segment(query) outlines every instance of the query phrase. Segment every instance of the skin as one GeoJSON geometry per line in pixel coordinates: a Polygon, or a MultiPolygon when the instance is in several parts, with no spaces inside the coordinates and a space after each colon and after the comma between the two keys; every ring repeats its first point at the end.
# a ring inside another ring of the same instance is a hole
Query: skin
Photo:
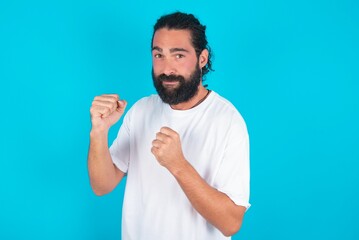
{"type": "MultiPolygon", "coordinates": [[[[202,215],[206,220],[218,229],[226,236],[230,236],[236,233],[241,227],[246,208],[235,204],[228,196],[212,187],[204,180],[187,160],[183,154],[179,134],[170,128],[163,126],[156,135],[156,137],[153,141],[151,151],[156,158],[159,164],[164,167],[173,175],[191,203],[198,213],[202,215]]],[[[122,179],[125,174],[119,170],[113,165],[108,148],[107,140],[109,128],[120,119],[126,107],[126,102],[119,99],[118,95],[113,94],[95,97],[90,110],[91,115],[92,127],[90,135],[90,146],[88,158],[88,166],[91,184],[96,195],[103,195],[112,191],[122,179]]],[[[186,30],[178,30],[158,29],[154,36],[152,54],[153,69],[156,76],[163,73],[167,75],[174,74],[183,76],[187,79],[193,71],[198,62],[200,68],[206,65],[208,58],[208,51],[204,50],[197,59],[196,53],[191,43],[190,32],[186,30]]],[[[200,84],[198,88],[198,92],[193,98],[186,102],[175,105],[171,105],[172,109],[181,110],[190,109],[207,94],[207,90],[200,84]]],[[[165,88],[176,88],[179,84],[176,82],[163,82],[165,88]]]]}
{"type": "Polygon", "coordinates": [[[116,167],[114,165],[111,158],[108,146],[108,132],[111,126],[119,120],[123,114],[127,104],[126,101],[120,100],[118,94],[108,94],[100,96],[96,96],[93,101],[90,111],[92,126],[90,134],[90,143],[88,157],[88,171],[92,188],[95,194],[99,196],[109,193],[115,188],[124,176],[125,174],[116,167]]]}

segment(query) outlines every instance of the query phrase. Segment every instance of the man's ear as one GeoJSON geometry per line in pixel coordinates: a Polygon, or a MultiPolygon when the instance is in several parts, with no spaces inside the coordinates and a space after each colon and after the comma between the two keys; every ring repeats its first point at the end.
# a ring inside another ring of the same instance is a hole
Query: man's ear
{"type": "Polygon", "coordinates": [[[206,65],[208,61],[208,57],[209,53],[207,49],[204,49],[199,56],[199,65],[201,69],[206,65]]]}

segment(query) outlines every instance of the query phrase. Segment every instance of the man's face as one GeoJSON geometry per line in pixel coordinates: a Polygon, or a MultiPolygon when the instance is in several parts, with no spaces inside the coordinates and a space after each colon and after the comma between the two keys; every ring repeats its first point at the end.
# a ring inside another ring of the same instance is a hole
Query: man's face
{"type": "Polygon", "coordinates": [[[169,30],[164,28],[156,31],[153,39],[152,54],[153,69],[152,70],[153,83],[159,95],[164,102],[173,105],[187,101],[197,94],[199,84],[201,83],[201,70],[195,50],[192,46],[190,32],[187,30],[169,30]]]}

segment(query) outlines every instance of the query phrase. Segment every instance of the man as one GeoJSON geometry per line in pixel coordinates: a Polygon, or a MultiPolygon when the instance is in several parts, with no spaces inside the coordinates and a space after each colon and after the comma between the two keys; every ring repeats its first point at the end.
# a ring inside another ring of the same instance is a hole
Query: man
{"type": "Polygon", "coordinates": [[[120,119],[125,110],[127,103],[114,93],[95,97],[90,110],[92,124],[88,162],[91,185],[97,196],[111,192],[126,175],[127,177],[123,208],[122,239],[187,239],[228,239],[240,229],[245,211],[249,206],[249,142],[246,126],[241,116],[233,105],[213,91],[208,90],[202,85],[203,77],[211,68],[210,53],[205,34],[205,28],[193,15],[177,12],[161,17],[155,25],[152,40],[152,74],[154,85],[158,94],[141,99],[131,108],[125,116],[117,137],[109,149],[107,143],[107,136],[109,128],[120,119]]]}

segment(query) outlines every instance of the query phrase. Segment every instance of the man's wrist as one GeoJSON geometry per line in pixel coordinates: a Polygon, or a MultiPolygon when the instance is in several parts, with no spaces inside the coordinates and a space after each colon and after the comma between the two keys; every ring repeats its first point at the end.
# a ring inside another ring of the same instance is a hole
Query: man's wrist
{"type": "Polygon", "coordinates": [[[106,137],[107,137],[108,133],[108,129],[106,128],[98,127],[96,128],[92,128],[90,132],[90,138],[106,137]]]}
{"type": "Polygon", "coordinates": [[[169,170],[175,178],[177,178],[181,176],[185,173],[192,167],[190,163],[185,159],[183,159],[177,164],[176,165],[174,168],[170,169],[169,170]]]}

